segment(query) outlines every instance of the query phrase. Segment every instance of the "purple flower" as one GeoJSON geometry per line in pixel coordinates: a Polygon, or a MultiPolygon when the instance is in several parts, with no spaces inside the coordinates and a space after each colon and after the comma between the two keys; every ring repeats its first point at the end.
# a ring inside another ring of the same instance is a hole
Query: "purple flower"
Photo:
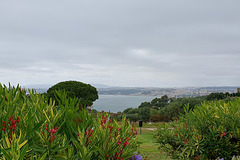
{"type": "Polygon", "coordinates": [[[139,153],[137,156],[135,151],[135,155],[132,156],[132,160],[143,160],[141,155],[139,153]]]}

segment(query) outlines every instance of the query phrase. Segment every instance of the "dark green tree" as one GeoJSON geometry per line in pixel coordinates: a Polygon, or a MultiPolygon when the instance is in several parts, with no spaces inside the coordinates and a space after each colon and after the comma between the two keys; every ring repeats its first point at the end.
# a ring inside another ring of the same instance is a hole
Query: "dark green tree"
{"type": "Polygon", "coordinates": [[[95,87],[91,86],[90,84],[86,84],[81,82],[75,81],[64,81],[66,82],[61,82],[49,88],[47,91],[48,98],[52,98],[52,99],[56,100],[56,96],[55,91],[62,91],[67,93],[68,97],[69,98],[73,98],[75,97],[79,99],[81,104],[85,106],[91,106],[96,99],[98,99],[98,93],[95,87]]]}
{"type": "Polygon", "coordinates": [[[151,106],[155,109],[159,109],[168,105],[170,100],[167,95],[165,95],[160,98],[156,98],[151,101],[151,106]]]}
{"type": "Polygon", "coordinates": [[[126,116],[130,121],[134,121],[135,122],[139,120],[139,114],[137,113],[133,113],[135,114],[127,114],[127,116],[126,116]]]}
{"type": "Polygon", "coordinates": [[[225,97],[229,97],[230,95],[230,93],[229,92],[225,92],[224,96],[225,94],[225,97]]]}
{"type": "Polygon", "coordinates": [[[128,108],[123,111],[124,114],[128,114],[128,112],[129,112],[134,108],[128,108]]]}
{"type": "Polygon", "coordinates": [[[150,109],[151,107],[151,103],[149,102],[142,102],[140,106],[138,107],[141,108],[145,108],[145,107],[150,109]]]}
{"type": "Polygon", "coordinates": [[[207,96],[206,99],[210,101],[211,100],[220,100],[225,98],[225,97],[224,93],[220,92],[221,93],[212,93],[207,96]]]}
{"type": "Polygon", "coordinates": [[[139,108],[139,117],[142,121],[146,122],[150,120],[150,109],[146,107],[142,108],[139,108]]]}

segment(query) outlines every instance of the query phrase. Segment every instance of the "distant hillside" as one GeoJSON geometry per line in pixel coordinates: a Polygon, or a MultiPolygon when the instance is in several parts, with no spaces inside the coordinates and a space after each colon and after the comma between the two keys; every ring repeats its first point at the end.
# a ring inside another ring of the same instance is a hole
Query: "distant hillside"
{"type": "Polygon", "coordinates": [[[111,86],[103,84],[90,84],[96,88],[111,88],[111,86]]]}
{"type": "Polygon", "coordinates": [[[198,89],[206,89],[219,90],[235,90],[240,87],[234,86],[220,86],[218,87],[201,87],[198,89]]]}
{"type": "Polygon", "coordinates": [[[236,92],[238,87],[231,87],[221,86],[219,87],[195,87],[175,88],[130,88],[100,88],[98,89],[98,93],[101,95],[140,95],[155,96],[159,97],[165,95],[167,95],[171,97],[194,97],[203,96],[207,95],[211,93],[223,92],[223,93],[227,92],[232,93],[236,92]]]}
{"type": "Polygon", "coordinates": [[[51,84],[33,84],[29,85],[23,86],[24,88],[37,89],[39,88],[43,89],[47,89],[51,87],[52,86],[54,85],[51,84]]]}
{"type": "MultiPolygon", "coordinates": [[[[97,88],[99,95],[119,95],[148,96],[153,96],[160,97],[164,95],[168,95],[170,97],[194,97],[203,96],[207,95],[211,93],[223,92],[223,93],[227,92],[232,93],[236,92],[239,87],[235,86],[223,86],[195,87],[175,88],[165,88],[135,87],[115,87],[107,85],[101,84],[90,84],[93,86],[97,88]]],[[[27,85],[22,87],[28,89],[34,89],[39,93],[43,93],[47,91],[51,86],[54,86],[51,84],[35,84],[31,85],[27,85]]]]}

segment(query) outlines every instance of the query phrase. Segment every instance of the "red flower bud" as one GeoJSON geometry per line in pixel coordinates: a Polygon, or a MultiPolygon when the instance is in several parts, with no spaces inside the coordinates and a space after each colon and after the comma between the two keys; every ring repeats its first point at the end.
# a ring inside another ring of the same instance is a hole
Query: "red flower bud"
{"type": "Polygon", "coordinates": [[[6,127],[4,126],[6,126],[6,121],[3,121],[2,126],[6,127]]]}
{"type": "Polygon", "coordinates": [[[127,140],[124,144],[124,146],[128,146],[129,144],[129,142],[127,140]]]}
{"type": "Polygon", "coordinates": [[[50,132],[54,134],[55,133],[58,131],[54,129],[51,129],[50,132]]]}

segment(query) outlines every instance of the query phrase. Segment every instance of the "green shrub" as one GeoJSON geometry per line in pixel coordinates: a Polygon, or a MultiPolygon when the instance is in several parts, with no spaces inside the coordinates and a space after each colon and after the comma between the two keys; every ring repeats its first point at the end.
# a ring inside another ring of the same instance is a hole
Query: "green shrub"
{"type": "Polygon", "coordinates": [[[203,103],[192,110],[186,105],[185,111],[185,115],[180,117],[177,121],[177,119],[170,123],[161,123],[158,127],[158,129],[156,137],[162,149],[166,151],[172,158],[183,159],[213,159],[220,158],[231,159],[235,155],[240,155],[240,99],[236,99],[235,101],[231,101],[227,103],[223,101],[207,102],[203,103]]]}
{"type": "Polygon", "coordinates": [[[115,121],[110,120],[110,114],[104,112],[96,115],[84,108],[79,108],[80,104],[78,98],[68,98],[66,92],[55,91],[58,98],[58,105],[51,99],[47,99],[44,95],[38,94],[33,90],[29,90],[29,96],[26,96],[26,91],[21,89],[19,86],[15,87],[8,87],[0,85],[0,159],[69,159],[83,159],[87,160],[96,159],[115,159],[113,158],[127,159],[131,157],[138,148],[135,130],[128,120],[124,117],[121,123],[119,124],[115,121]]]}

